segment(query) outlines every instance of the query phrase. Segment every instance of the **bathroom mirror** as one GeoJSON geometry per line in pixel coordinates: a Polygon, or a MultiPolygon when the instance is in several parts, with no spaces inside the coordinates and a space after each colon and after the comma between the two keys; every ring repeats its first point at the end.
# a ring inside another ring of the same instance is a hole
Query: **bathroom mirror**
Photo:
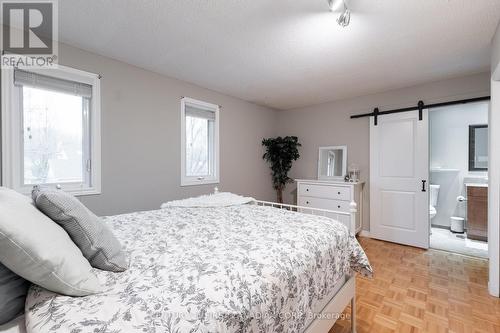
{"type": "Polygon", "coordinates": [[[488,171],[488,125],[469,125],[469,171],[488,171]]]}
{"type": "Polygon", "coordinates": [[[328,147],[319,147],[318,172],[318,179],[323,180],[335,179],[336,180],[342,180],[346,174],[347,164],[347,146],[332,146],[328,147]]]}

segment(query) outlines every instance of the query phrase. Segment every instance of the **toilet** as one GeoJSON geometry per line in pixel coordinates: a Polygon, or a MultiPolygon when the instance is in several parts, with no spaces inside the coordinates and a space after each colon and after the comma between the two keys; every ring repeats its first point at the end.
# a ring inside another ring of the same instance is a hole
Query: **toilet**
{"type": "Polygon", "coordinates": [[[440,185],[432,185],[431,183],[430,188],[430,200],[429,213],[431,221],[435,217],[437,213],[435,206],[436,207],[437,205],[438,195],[439,193],[440,185]]]}

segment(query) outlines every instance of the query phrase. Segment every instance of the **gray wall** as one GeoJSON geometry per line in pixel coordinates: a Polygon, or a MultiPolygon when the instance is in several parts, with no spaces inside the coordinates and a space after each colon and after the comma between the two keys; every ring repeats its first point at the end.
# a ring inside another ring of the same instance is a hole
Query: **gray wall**
{"type": "Polygon", "coordinates": [[[220,189],[253,196],[265,200],[274,199],[268,168],[262,159],[261,139],[274,135],[276,120],[276,111],[256,105],[129,65],[119,61],[97,55],[65,45],[60,45],[60,64],[96,73],[102,74],[101,84],[102,104],[102,195],[81,197],[82,201],[97,214],[106,215],[142,210],[155,209],[164,201],[212,192],[215,185],[180,187],[180,97],[186,96],[221,105],[220,122],[220,189]]]}
{"type": "MultiPolygon", "coordinates": [[[[421,99],[428,103],[488,95],[489,91],[490,73],[483,73],[464,77],[431,83],[387,92],[344,100],[293,110],[279,112],[277,134],[282,135],[297,135],[302,144],[301,157],[295,164],[291,173],[291,178],[317,178],[317,159],[319,146],[342,145],[348,145],[348,163],[357,163],[361,170],[361,178],[367,181],[369,180],[369,123],[368,118],[350,120],[350,115],[369,112],[378,106],[381,110],[415,105],[421,99]]],[[[364,197],[365,201],[364,214],[364,229],[369,231],[369,186],[365,186],[364,197]]],[[[295,185],[291,183],[285,191],[285,200],[290,203],[294,201],[295,185]]]]}
{"type": "MultiPolygon", "coordinates": [[[[298,135],[302,143],[301,159],[295,163],[290,176],[297,178],[315,178],[317,171],[317,148],[323,145],[348,145],[348,163],[357,163],[362,171],[362,178],[368,181],[369,169],[369,128],[367,119],[350,120],[349,116],[356,113],[367,112],[378,106],[383,109],[411,105],[419,99],[431,102],[489,94],[489,73],[481,74],[335,102],[288,111],[277,111],[250,103],[181,81],[170,78],[112,59],[60,44],[60,64],[102,74],[101,86],[102,102],[102,195],[82,197],[82,201],[99,215],[107,215],[158,208],[162,202],[212,192],[214,185],[186,187],[180,187],[180,96],[191,97],[222,105],[220,122],[221,174],[219,189],[253,196],[265,200],[275,200],[268,169],[261,157],[263,152],[260,143],[263,137],[282,135],[298,135]]],[[[365,191],[365,230],[369,230],[369,187],[365,191]]],[[[285,200],[292,203],[295,187],[291,183],[285,192],[285,200]]]]}

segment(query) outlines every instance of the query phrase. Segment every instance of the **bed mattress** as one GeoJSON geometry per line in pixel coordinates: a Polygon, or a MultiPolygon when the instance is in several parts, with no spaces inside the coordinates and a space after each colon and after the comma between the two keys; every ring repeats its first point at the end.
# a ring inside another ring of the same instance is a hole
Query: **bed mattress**
{"type": "Polygon", "coordinates": [[[62,296],[35,286],[30,289],[26,305],[26,326],[28,332],[76,332],[80,333],[107,332],[301,332],[308,323],[308,316],[329,299],[336,288],[335,284],[352,270],[368,275],[372,270],[361,247],[345,226],[332,219],[254,205],[204,208],[175,207],[104,218],[121,242],[130,259],[130,268],[121,274],[95,270],[103,286],[103,293],[79,298],[62,296]]]}

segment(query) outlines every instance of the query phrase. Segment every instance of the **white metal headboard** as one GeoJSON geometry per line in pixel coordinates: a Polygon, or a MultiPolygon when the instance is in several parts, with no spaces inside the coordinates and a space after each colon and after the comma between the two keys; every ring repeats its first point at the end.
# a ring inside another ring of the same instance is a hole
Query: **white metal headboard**
{"type": "Polygon", "coordinates": [[[329,217],[335,219],[344,224],[349,228],[351,235],[355,235],[356,231],[354,214],[355,215],[357,211],[357,205],[354,201],[350,203],[350,208],[349,212],[343,212],[324,209],[315,208],[293,205],[266,201],[256,200],[254,204],[261,206],[273,207],[308,214],[320,216],[329,217]],[[346,219],[342,219],[341,217],[346,217],[346,219]]]}
{"type": "MultiPolygon", "coordinates": [[[[281,209],[285,209],[296,212],[320,216],[329,217],[337,220],[345,225],[350,231],[351,235],[356,235],[355,216],[357,212],[357,204],[353,201],[350,202],[350,207],[349,212],[343,212],[331,210],[315,208],[279,203],[266,201],[256,200],[251,204],[255,204],[261,206],[272,207],[281,209]],[[342,219],[342,217],[346,217],[346,220],[342,219]]],[[[214,187],[214,194],[220,193],[218,187],[214,187]]]]}

